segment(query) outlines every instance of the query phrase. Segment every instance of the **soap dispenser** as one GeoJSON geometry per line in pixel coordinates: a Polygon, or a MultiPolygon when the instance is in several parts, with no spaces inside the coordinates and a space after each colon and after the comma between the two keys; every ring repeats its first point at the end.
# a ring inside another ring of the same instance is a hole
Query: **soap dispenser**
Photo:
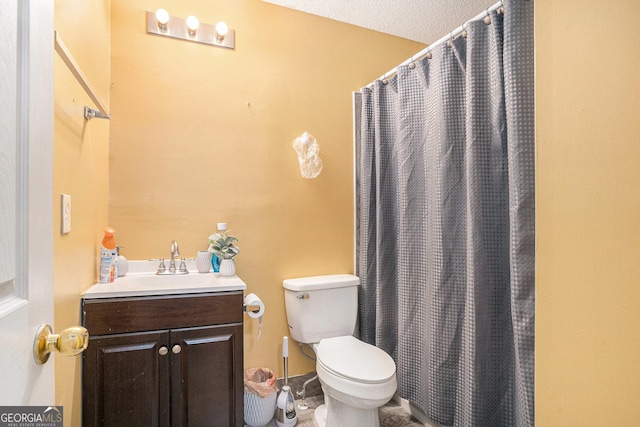
{"type": "Polygon", "coordinates": [[[118,277],[122,277],[126,275],[128,271],[128,263],[127,258],[120,254],[120,252],[121,246],[116,246],[117,263],[117,267],[118,277]]]}

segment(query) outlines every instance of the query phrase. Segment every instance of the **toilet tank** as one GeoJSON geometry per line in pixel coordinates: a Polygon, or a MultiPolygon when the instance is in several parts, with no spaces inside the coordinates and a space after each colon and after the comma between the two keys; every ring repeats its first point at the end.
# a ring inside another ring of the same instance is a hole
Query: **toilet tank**
{"type": "Polygon", "coordinates": [[[285,305],[290,335],[296,342],[309,344],[319,342],[321,339],[340,336],[353,335],[355,328],[357,316],[357,300],[359,280],[357,276],[346,274],[306,277],[283,280],[285,299],[285,305]]]}

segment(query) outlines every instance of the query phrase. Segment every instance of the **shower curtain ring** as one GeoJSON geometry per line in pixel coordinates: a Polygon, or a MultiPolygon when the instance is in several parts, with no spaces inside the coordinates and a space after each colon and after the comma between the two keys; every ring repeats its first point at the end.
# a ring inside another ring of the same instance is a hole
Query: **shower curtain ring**
{"type": "Polygon", "coordinates": [[[488,9],[485,10],[486,14],[486,17],[484,19],[485,24],[489,25],[490,23],[491,25],[491,16],[488,9]]]}
{"type": "Polygon", "coordinates": [[[408,65],[409,69],[415,69],[415,65],[416,67],[413,56],[411,56],[410,61],[408,65]]]}
{"type": "Polygon", "coordinates": [[[466,26],[467,28],[467,23],[464,23],[462,26],[462,37],[466,39],[468,34],[467,31],[466,26]]]}
{"type": "Polygon", "coordinates": [[[452,47],[453,37],[453,32],[450,32],[450,37],[447,43],[447,45],[448,47],[452,47]]]}

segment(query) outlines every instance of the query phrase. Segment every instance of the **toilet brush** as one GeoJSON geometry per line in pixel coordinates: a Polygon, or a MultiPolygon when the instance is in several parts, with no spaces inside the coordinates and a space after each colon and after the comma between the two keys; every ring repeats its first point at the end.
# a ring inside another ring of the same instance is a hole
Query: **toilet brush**
{"type": "Polygon", "coordinates": [[[275,420],[278,427],[291,427],[296,425],[297,421],[297,415],[295,409],[293,394],[288,384],[288,338],[286,335],[283,339],[283,351],[282,349],[284,368],[284,384],[277,399],[275,420]]]}

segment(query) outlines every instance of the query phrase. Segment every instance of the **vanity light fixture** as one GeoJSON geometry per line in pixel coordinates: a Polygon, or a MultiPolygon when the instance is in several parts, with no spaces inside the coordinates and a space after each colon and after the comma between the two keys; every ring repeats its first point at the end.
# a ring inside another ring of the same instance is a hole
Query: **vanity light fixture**
{"type": "Polygon", "coordinates": [[[155,12],[147,11],[147,33],[181,39],[231,49],[235,49],[235,31],[228,28],[227,24],[221,21],[214,25],[202,23],[194,16],[190,16],[185,19],[170,16],[168,12],[164,9],[159,9],[155,12]]]}

